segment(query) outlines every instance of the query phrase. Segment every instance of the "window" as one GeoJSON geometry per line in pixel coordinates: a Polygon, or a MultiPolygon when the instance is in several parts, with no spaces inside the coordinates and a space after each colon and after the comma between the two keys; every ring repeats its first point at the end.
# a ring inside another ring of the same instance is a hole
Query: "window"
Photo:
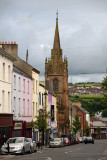
{"type": "Polygon", "coordinates": [[[23,99],[23,115],[25,115],[25,99],[23,99]]]}
{"type": "Polygon", "coordinates": [[[29,110],[30,112],[29,107],[29,98],[28,101],[28,115],[30,115],[29,110]]]}
{"type": "Polygon", "coordinates": [[[16,97],[14,97],[14,109],[13,110],[15,115],[16,113],[16,97]]]}
{"type": "Polygon", "coordinates": [[[39,91],[39,105],[41,105],[41,93],[39,91]]]}
{"type": "Polygon", "coordinates": [[[35,79],[33,79],[33,91],[35,94],[35,79]]]}
{"type": "Polygon", "coordinates": [[[3,80],[5,80],[5,63],[3,63],[3,80]]]}
{"type": "Polygon", "coordinates": [[[54,105],[51,105],[51,118],[52,116],[51,120],[54,121],[54,105]]]}
{"type": "Polygon", "coordinates": [[[21,111],[20,104],[20,97],[19,99],[19,117],[21,115],[21,111]]]}
{"type": "Polygon", "coordinates": [[[37,102],[36,104],[36,117],[37,115],[37,102]]]}
{"type": "Polygon", "coordinates": [[[35,102],[33,102],[33,117],[35,117],[35,102]]]}
{"type": "Polygon", "coordinates": [[[37,93],[37,84],[38,84],[36,79],[36,95],[37,93]]]}
{"type": "Polygon", "coordinates": [[[19,91],[21,88],[21,78],[19,76],[19,91]]]}
{"type": "Polygon", "coordinates": [[[2,90],[2,110],[4,110],[5,106],[5,92],[6,91],[2,90]]]}
{"type": "Polygon", "coordinates": [[[23,92],[25,92],[25,79],[23,79],[23,92]]]}
{"type": "Polygon", "coordinates": [[[58,91],[58,80],[55,78],[53,81],[53,89],[54,91],[58,91]]]}
{"type": "Polygon", "coordinates": [[[10,111],[10,92],[8,92],[8,108],[10,111]]]}
{"type": "Polygon", "coordinates": [[[29,93],[29,80],[28,82],[28,95],[29,93]]]}
{"type": "Polygon", "coordinates": [[[42,106],[43,104],[43,98],[44,94],[42,92],[42,106]]]}
{"type": "Polygon", "coordinates": [[[14,75],[14,88],[16,88],[16,75],[14,75]]]}
{"type": "Polygon", "coordinates": [[[10,66],[8,64],[8,82],[10,82],[11,73],[10,70],[10,66]]]}

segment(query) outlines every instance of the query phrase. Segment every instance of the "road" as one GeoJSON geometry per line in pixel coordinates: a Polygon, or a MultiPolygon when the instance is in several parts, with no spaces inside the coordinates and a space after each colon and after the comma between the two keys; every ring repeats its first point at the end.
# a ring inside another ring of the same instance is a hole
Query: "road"
{"type": "MultiPolygon", "coordinates": [[[[4,157],[5,160],[107,160],[107,140],[97,140],[96,139],[95,144],[86,144],[82,143],[75,145],[65,147],[61,148],[47,148],[38,150],[36,153],[23,155],[15,155],[17,156],[12,155],[4,157]]],[[[3,158],[2,155],[1,157],[3,158]]]]}

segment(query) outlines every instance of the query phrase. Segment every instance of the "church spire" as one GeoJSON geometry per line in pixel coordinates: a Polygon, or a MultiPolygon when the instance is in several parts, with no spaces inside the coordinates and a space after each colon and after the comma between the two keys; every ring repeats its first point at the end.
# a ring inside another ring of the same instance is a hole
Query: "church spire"
{"type": "Polygon", "coordinates": [[[60,50],[60,40],[59,35],[58,22],[58,11],[57,9],[56,16],[56,27],[55,31],[54,42],[53,49],[60,50]]]}

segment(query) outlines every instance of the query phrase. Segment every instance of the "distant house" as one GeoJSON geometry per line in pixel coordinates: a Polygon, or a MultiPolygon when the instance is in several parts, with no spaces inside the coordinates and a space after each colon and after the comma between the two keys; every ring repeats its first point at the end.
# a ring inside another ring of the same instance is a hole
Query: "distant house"
{"type": "Polygon", "coordinates": [[[82,136],[86,135],[84,134],[86,122],[87,120],[89,126],[90,124],[90,117],[89,112],[82,108],[81,103],[79,102],[73,102],[69,101],[70,107],[69,105],[70,110],[69,113],[70,125],[72,129],[72,123],[75,119],[75,115],[77,114],[79,118],[79,120],[81,124],[81,129],[79,133],[78,132],[78,136],[82,136]]]}
{"type": "Polygon", "coordinates": [[[90,122],[90,127],[92,136],[97,139],[99,138],[103,139],[107,139],[107,118],[103,118],[99,117],[101,118],[95,117],[91,119],[90,122]],[[101,131],[99,135],[98,131],[98,127],[101,131]]]}

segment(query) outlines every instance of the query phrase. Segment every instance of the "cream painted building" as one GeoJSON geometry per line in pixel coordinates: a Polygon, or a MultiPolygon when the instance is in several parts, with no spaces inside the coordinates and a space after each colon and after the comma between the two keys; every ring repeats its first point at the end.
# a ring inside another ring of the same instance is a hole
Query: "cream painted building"
{"type": "Polygon", "coordinates": [[[12,109],[11,111],[11,100],[12,84],[12,76],[13,66],[13,62],[15,59],[10,55],[2,49],[0,49],[0,113],[11,113],[12,109]]]}
{"type": "Polygon", "coordinates": [[[33,98],[32,103],[33,101],[32,107],[33,105],[32,110],[33,108],[32,114],[33,112],[32,118],[33,116],[33,121],[37,120],[36,119],[35,115],[36,117],[38,115],[39,105],[39,74],[40,72],[34,68],[33,67],[32,72],[33,86],[33,98]]]}
{"type": "Polygon", "coordinates": [[[0,133],[2,138],[4,133],[8,139],[10,137],[12,136],[13,124],[13,114],[11,112],[11,100],[12,84],[12,76],[13,66],[13,62],[15,59],[2,49],[1,50],[2,45],[0,45],[0,133]]]}

